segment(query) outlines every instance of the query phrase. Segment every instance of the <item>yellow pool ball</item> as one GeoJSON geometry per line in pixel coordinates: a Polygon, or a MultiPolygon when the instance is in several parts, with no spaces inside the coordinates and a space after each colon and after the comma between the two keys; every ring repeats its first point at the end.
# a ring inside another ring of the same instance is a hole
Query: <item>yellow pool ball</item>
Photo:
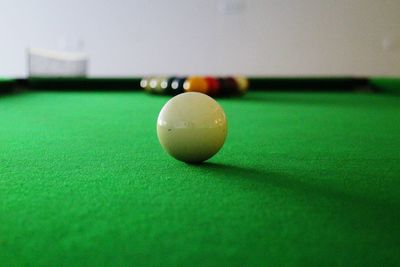
{"type": "Polygon", "coordinates": [[[234,78],[238,86],[237,91],[239,95],[243,95],[247,93],[249,86],[249,82],[247,78],[243,76],[236,76],[234,78]]]}
{"type": "Polygon", "coordinates": [[[197,92],[205,94],[209,93],[208,92],[208,84],[205,78],[198,76],[191,76],[187,78],[183,85],[184,91],[187,92],[197,92]]]}

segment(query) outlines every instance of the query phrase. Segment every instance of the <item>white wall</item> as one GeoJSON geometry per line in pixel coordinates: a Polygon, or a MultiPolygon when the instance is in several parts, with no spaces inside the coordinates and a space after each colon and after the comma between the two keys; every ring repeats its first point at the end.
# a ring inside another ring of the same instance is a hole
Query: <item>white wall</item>
{"type": "Polygon", "coordinates": [[[133,75],[206,73],[217,74],[286,75],[400,75],[400,0],[264,0],[134,0],[31,0],[0,0],[0,75],[23,76],[27,74],[25,52],[27,47],[34,47],[56,49],[78,47],[81,40],[91,59],[89,73],[93,76],[129,76],[133,75]]]}

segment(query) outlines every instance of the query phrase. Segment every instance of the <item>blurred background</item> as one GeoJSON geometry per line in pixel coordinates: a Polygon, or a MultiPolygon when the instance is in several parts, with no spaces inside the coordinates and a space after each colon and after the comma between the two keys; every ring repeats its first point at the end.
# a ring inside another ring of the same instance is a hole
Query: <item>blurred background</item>
{"type": "Polygon", "coordinates": [[[82,52],[87,54],[89,59],[88,76],[132,76],[186,74],[240,74],[260,76],[400,76],[400,0],[341,0],[333,1],[311,0],[294,1],[284,0],[169,0],[115,0],[38,0],[34,1],[12,0],[0,0],[0,76],[25,77],[28,73],[26,52],[28,48],[39,48],[57,51],[82,52]]]}

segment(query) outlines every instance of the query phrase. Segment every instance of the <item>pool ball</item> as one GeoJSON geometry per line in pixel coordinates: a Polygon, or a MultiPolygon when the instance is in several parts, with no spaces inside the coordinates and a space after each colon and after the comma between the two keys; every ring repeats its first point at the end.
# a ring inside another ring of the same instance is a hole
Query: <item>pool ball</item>
{"type": "Polygon", "coordinates": [[[211,97],[202,93],[194,92],[189,92],[178,95],[172,98],[164,105],[159,114],[157,121],[157,133],[159,141],[164,150],[176,159],[188,163],[200,163],[210,158],[218,152],[224,144],[227,134],[227,122],[225,114],[221,106],[211,97]]]}
{"type": "Polygon", "coordinates": [[[158,85],[158,78],[156,77],[154,77],[150,79],[149,82],[149,89],[148,91],[152,93],[155,93],[156,91],[156,89],[158,85]]]}
{"type": "Polygon", "coordinates": [[[168,84],[168,78],[161,78],[160,81],[160,87],[164,90],[167,88],[168,84]]]}
{"type": "Polygon", "coordinates": [[[140,87],[146,91],[149,92],[150,90],[150,80],[153,78],[149,77],[144,77],[146,78],[141,79],[140,83],[140,87]]]}
{"type": "Polygon", "coordinates": [[[163,86],[162,88],[163,82],[167,79],[164,77],[158,77],[156,78],[155,78],[150,81],[150,85],[152,92],[158,94],[162,94],[164,91],[163,86]]]}
{"type": "Polygon", "coordinates": [[[172,81],[171,86],[172,95],[177,95],[184,92],[183,85],[186,79],[186,77],[179,77],[181,78],[176,78],[172,81]]]}
{"type": "Polygon", "coordinates": [[[230,77],[219,78],[220,85],[219,96],[223,96],[225,97],[234,95],[237,91],[238,85],[234,78],[230,77]]]}
{"type": "Polygon", "coordinates": [[[213,77],[205,77],[206,83],[207,81],[208,88],[208,92],[207,94],[211,96],[215,96],[219,94],[218,93],[220,87],[219,80],[213,77]]]}
{"type": "Polygon", "coordinates": [[[164,94],[169,94],[169,89],[170,85],[169,80],[170,82],[170,78],[164,77],[160,77],[159,86],[159,93],[164,94]]]}
{"type": "Polygon", "coordinates": [[[208,91],[208,85],[205,79],[199,76],[189,76],[184,83],[183,87],[186,93],[187,92],[197,92],[206,94],[208,91]]]}
{"type": "Polygon", "coordinates": [[[237,89],[237,94],[240,95],[244,95],[248,90],[249,86],[249,82],[247,78],[243,76],[237,76],[233,78],[235,79],[238,86],[237,89]]]}
{"type": "Polygon", "coordinates": [[[146,88],[148,83],[148,79],[146,78],[142,78],[140,82],[140,86],[143,90],[144,89],[146,88]]]}
{"type": "Polygon", "coordinates": [[[163,88],[165,88],[165,94],[170,95],[174,95],[174,93],[172,87],[172,82],[177,78],[175,77],[171,77],[167,79],[166,79],[162,85],[163,88]]]}

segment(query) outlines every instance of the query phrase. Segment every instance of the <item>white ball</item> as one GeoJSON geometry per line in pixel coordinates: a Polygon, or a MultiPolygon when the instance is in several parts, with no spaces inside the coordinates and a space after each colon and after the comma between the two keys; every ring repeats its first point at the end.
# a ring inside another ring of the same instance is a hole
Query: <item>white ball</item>
{"type": "Polygon", "coordinates": [[[179,160],[189,163],[200,163],[210,158],[218,152],[223,145],[227,135],[227,123],[225,114],[221,106],[212,98],[204,94],[195,92],[190,92],[178,95],[169,100],[160,111],[157,122],[157,132],[159,141],[162,146],[170,155],[179,160]]]}

